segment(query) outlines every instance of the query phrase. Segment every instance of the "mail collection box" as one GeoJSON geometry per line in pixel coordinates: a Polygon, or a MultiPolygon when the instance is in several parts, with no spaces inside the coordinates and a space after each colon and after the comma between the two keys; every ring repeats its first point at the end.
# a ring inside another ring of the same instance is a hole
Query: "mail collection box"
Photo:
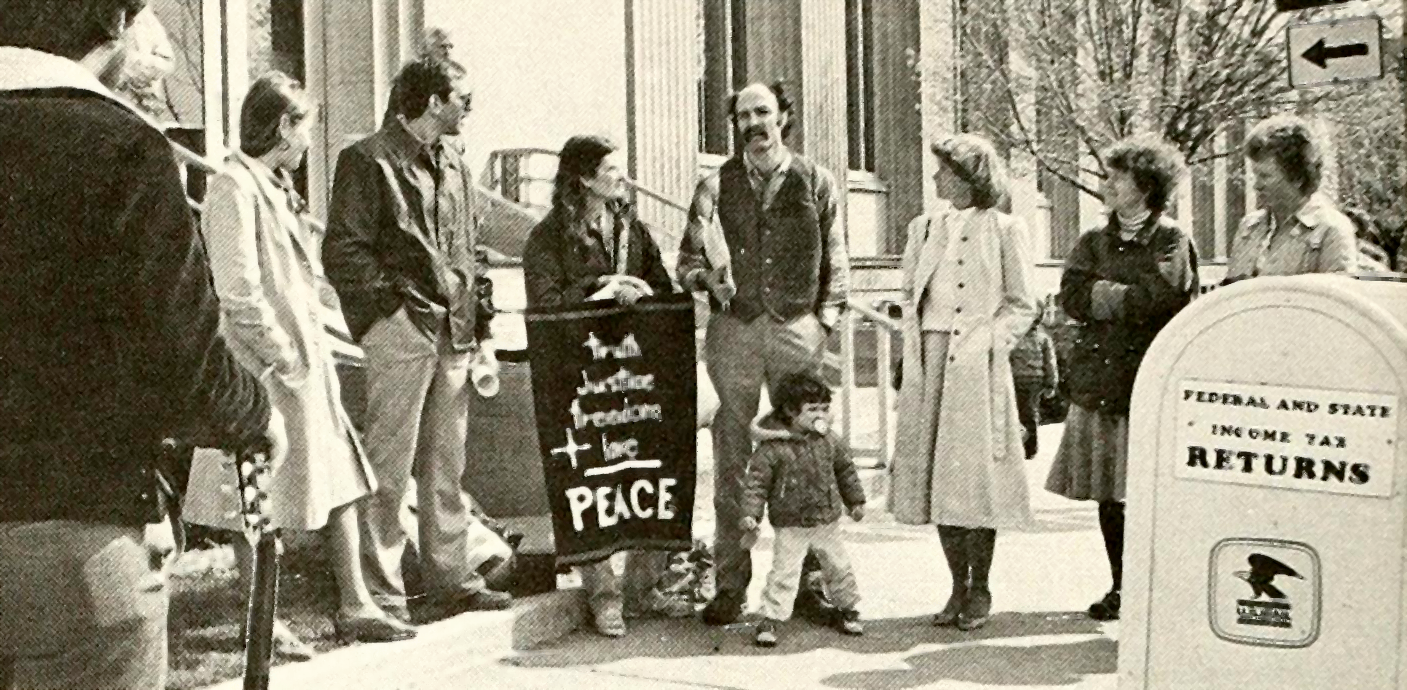
{"type": "Polygon", "coordinates": [[[1161,332],[1140,369],[1131,405],[1124,588],[1119,657],[1119,690],[1341,688],[1358,690],[1407,689],[1404,623],[1407,618],[1406,470],[1400,470],[1407,424],[1407,283],[1361,281],[1336,275],[1253,279],[1214,291],[1192,303],[1161,332]]]}

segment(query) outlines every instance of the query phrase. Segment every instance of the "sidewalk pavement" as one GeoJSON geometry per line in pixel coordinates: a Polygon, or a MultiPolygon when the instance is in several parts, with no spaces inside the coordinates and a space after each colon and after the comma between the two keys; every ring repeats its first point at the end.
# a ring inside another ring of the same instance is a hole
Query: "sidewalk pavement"
{"type": "MultiPolygon", "coordinates": [[[[949,580],[934,529],[899,525],[884,513],[858,524],[846,522],[846,540],[861,589],[866,635],[855,639],[796,619],[781,628],[781,643],[773,650],[755,649],[747,624],[711,629],[694,620],[633,621],[628,637],[612,640],[582,628],[523,652],[510,629],[525,624],[510,613],[469,614],[424,627],[417,640],[387,645],[359,645],[334,651],[309,662],[275,668],[272,687],[333,687],[339,690],[424,690],[458,688],[596,688],[609,689],[734,688],[740,689],[843,688],[858,690],[1002,688],[1054,688],[1108,690],[1115,689],[1117,623],[1103,624],[1088,619],[1082,611],[1108,587],[1108,571],[1093,504],[1069,502],[1041,489],[1059,437],[1060,426],[1042,428],[1042,454],[1027,463],[1032,502],[1043,531],[999,534],[992,579],[995,615],[985,628],[970,633],[931,627],[928,619],[947,599],[949,580]]],[[[765,532],[754,552],[755,573],[751,601],[754,607],[770,564],[771,535],[765,532]]],[[[580,606],[580,598],[559,598],[532,613],[538,618],[568,615],[562,608],[580,606]]],[[[700,507],[710,506],[712,472],[701,447],[700,507]]],[[[700,516],[699,527],[712,525],[707,516],[700,516]]]]}

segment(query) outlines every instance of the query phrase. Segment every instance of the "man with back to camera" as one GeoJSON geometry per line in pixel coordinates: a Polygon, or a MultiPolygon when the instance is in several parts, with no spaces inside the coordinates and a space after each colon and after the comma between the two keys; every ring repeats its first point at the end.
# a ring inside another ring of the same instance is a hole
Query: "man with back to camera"
{"type": "Polygon", "coordinates": [[[178,507],[172,488],[186,483],[161,446],[167,438],[237,452],[265,449],[276,463],[285,443],[281,417],[269,406],[256,376],[240,368],[218,334],[219,310],[205,251],[190,214],[178,165],[161,131],[117,98],[96,75],[120,75],[124,34],[146,8],[147,0],[0,0],[0,147],[5,159],[0,191],[0,382],[0,561],[0,689],[129,688],[165,688],[168,597],[162,567],[164,545],[172,542],[166,510],[178,507]]]}
{"type": "MultiPolygon", "coordinates": [[[[758,411],[761,385],[773,389],[786,375],[803,372],[821,375],[827,339],[837,324],[848,294],[848,254],[837,208],[834,176],[830,172],[788,149],[783,140],[791,128],[793,105],[780,85],[751,84],[731,97],[731,111],[743,150],[697,186],[679,256],[678,276],[685,289],[708,292],[713,312],[707,327],[706,356],[709,374],[721,404],[711,427],[715,460],[716,564],[717,595],[704,610],[704,621],[712,626],[733,623],[744,609],[752,572],[750,552],[741,546],[743,484],[751,451],[750,426],[758,411]]],[[[797,596],[796,610],[811,619],[827,619],[832,612],[815,577],[806,577],[807,584],[797,596]]],[[[813,573],[820,568],[813,555],[807,558],[806,572],[813,573]]]]}
{"type": "Polygon", "coordinates": [[[509,594],[488,589],[482,577],[470,567],[466,533],[472,519],[460,488],[466,462],[470,370],[477,302],[475,249],[482,199],[475,191],[467,165],[446,138],[458,135],[472,104],[464,68],[452,62],[424,57],[405,66],[393,81],[391,111],[380,131],[344,149],[338,157],[324,250],[327,274],[340,297],[351,333],[366,352],[367,405],[364,440],[380,489],[362,505],[362,557],[368,585],[381,608],[410,623],[401,561],[409,539],[398,516],[412,476],[416,479],[421,562],[426,591],[422,622],[473,610],[505,609],[512,605],[509,594]]]}

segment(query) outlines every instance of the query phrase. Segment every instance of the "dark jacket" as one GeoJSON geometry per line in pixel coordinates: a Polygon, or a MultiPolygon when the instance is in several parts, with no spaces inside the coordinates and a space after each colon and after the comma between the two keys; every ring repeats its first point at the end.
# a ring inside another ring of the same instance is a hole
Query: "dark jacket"
{"type": "MultiPolygon", "coordinates": [[[[240,450],[262,442],[270,411],[258,379],[237,365],[218,333],[219,308],[204,247],[193,221],[172,149],[162,134],[124,107],[92,91],[73,87],[0,92],[0,142],[5,172],[0,175],[0,347],[0,522],[62,519],[136,525],[159,519],[156,472],[162,468],[161,442],[168,437],[228,450],[240,450]]],[[[184,476],[166,477],[176,487],[184,487],[184,476]]]]}
{"type": "Polygon", "coordinates": [[[752,433],[756,446],[748,465],[741,515],[761,520],[765,505],[773,528],[796,527],[813,527],[835,523],[841,517],[842,511],[867,502],[863,487],[846,443],[836,435],[797,434],[782,427],[771,414],[752,424],[752,433]]]}
{"type": "MultiPolygon", "coordinates": [[[[531,310],[574,305],[586,302],[588,297],[602,288],[599,278],[617,272],[600,236],[594,232],[579,233],[572,229],[565,213],[555,208],[531,231],[523,252],[523,266],[527,305],[531,310]]],[[[659,250],[647,226],[634,217],[627,208],[615,218],[615,236],[618,241],[624,228],[629,227],[626,256],[626,273],[644,280],[658,296],[674,292],[670,277],[662,262],[659,250]]]]}
{"type": "MultiPolygon", "coordinates": [[[[760,194],[754,190],[741,156],[727,160],[716,175],[699,182],[689,214],[689,227],[681,244],[678,275],[686,287],[693,272],[712,268],[706,256],[701,235],[704,226],[716,216],[727,244],[737,294],[730,303],[729,312],[746,321],[765,313],[782,322],[810,313],[820,315],[824,307],[844,308],[849,293],[849,263],[842,222],[838,219],[835,186],[830,174],[801,155],[791,154],[790,165],[772,203],[764,208],[760,194]]],[[[715,311],[722,308],[709,295],[715,311]]]]}
{"type": "Polygon", "coordinates": [[[1015,345],[1009,355],[1013,379],[1018,382],[1029,383],[1038,383],[1048,390],[1056,389],[1059,382],[1058,364],[1054,342],[1041,326],[1035,325],[1015,345]]]}
{"type": "Polygon", "coordinates": [[[404,306],[413,324],[433,340],[448,331],[454,351],[465,352],[472,347],[477,300],[475,287],[477,227],[483,211],[482,200],[456,147],[441,144],[426,148],[397,120],[390,120],[381,130],[343,150],[338,156],[323,256],[328,277],[338,294],[352,335],[359,340],[376,322],[404,306]]]}
{"type": "Polygon", "coordinates": [[[1154,215],[1131,241],[1122,240],[1116,218],[1105,227],[1082,234],[1063,271],[1059,300],[1066,314],[1081,323],[1071,351],[1066,380],[1070,401],[1088,410],[1123,415],[1128,411],[1133,384],[1144,354],[1159,331],[1198,293],[1197,252],[1188,235],[1167,218],[1154,215]]]}

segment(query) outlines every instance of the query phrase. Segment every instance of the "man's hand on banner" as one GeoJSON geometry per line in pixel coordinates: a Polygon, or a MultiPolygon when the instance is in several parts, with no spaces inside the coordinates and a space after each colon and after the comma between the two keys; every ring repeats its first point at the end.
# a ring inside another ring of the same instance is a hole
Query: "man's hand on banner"
{"type": "Polygon", "coordinates": [[[739,519],[739,528],[744,531],[753,531],[759,528],[758,521],[752,517],[749,516],[739,519]]]}
{"type": "Polygon", "coordinates": [[[849,513],[852,520],[856,522],[861,522],[864,518],[866,513],[865,504],[859,504],[850,508],[849,513]]]}

